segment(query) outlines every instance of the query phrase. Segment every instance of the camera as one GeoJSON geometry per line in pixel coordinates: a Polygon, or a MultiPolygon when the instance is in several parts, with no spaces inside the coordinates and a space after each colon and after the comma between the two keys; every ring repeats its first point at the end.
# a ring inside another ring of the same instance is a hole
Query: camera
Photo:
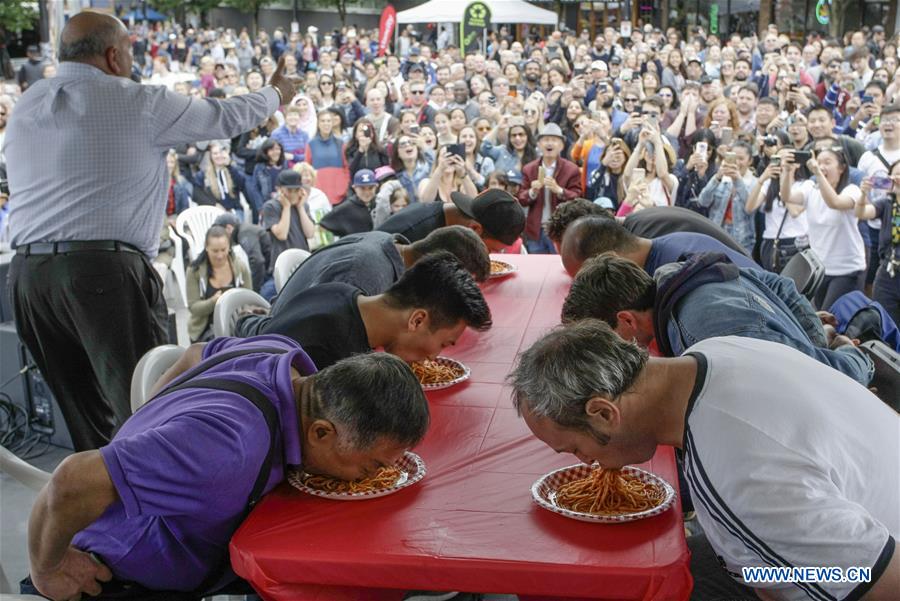
{"type": "Polygon", "coordinates": [[[773,135],[767,135],[763,138],[763,142],[765,146],[773,147],[777,145],[779,141],[777,137],[773,135]]]}
{"type": "Polygon", "coordinates": [[[465,155],[465,145],[460,143],[455,144],[450,144],[446,145],[448,155],[454,155],[464,159],[465,155]]]}
{"type": "Polygon", "coordinates": [[[804,151],[794,151],[793,154],[794,162],[799,164],[803,164],[812,158],[812,154],[811,151],[804,151]]]}

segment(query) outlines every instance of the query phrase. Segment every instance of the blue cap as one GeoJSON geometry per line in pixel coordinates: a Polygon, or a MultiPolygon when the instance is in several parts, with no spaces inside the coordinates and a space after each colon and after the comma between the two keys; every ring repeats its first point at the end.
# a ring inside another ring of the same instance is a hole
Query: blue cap
{"type": "Polygon", "coordinates": [[[358,170],[354,175],[352,185],[355,186],[377,186],[377,181],[374,171],[367,169],[358,170]]]}
{"type": "Polygon", "coordinates": [[[512,169],[506,172],[506,177],[508,182],[520,185],[522,184],[523,178],[522,174],[518,170],[512,169]]]}

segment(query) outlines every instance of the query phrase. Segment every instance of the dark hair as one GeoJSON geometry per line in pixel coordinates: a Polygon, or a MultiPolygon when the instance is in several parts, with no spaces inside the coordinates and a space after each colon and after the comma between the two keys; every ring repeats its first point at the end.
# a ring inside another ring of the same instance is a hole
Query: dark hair
{"type": "Polygon", "coordinates": [[[881,80],[873,79],[864,87],[864,91],[870,88],[875,87],[879,89],[882,94],[886,94],[887,85],[881,80]]]}
{"type": "Polygon", "coordinates": [[[378,139],[378,133],[372,122],[365,117],[360,117],[353,126],[351,137],[345,148],[345,155],[349,157],[360,149],[356,136],[360,128],[365,127],[370,131],[372,141],[369,148],[379,154],[383,154],[383,150],[378,139]]]}
{"type": "Polygon", "coordinates": [[[514,125],[508,129],[506,146],[508,151],[514,155],[518,154],[512,145],[511,140],[511,133],[513,128],[522,128],[526,135],[526,144],[523,150],[523,154],[521,162],[523,166],[537,159],[538,157],[536,149],[536,143],[531,128],[526,125],[514,125]]]}
{"type": "Polygon", "coordinates": [[[759,98],[759,90],[758,86],[754,83],[750,82],[743,85],[738,89],[738,92],[743,91],[747,91],[751,93],[755,98],[759,98]]]}
{"type": "Polygon", "coordinates": [[[883,107],[881,113],[882,119],[884,115],[889,114],[896,113],[900,113],[900,103],[893,103],[883,107]]]}
{"type": "Polygon", "coordinates": [[[835,147],[830,147],[817,151],[816,156],[821,156],[821,154],[825,152],[833,154],[835,156],[843,170],[836,186],[835,187],[835,193],[840,194],[846,186],[850,184],[850,168],[844,152],[840,149],[835,147]]]}
{"type": "Polygon", "coordinates": [[[564,234],[569,225],[582,217],[593,215],[610,218],[614,217],[612,212],[584,198],[578,198],[561,203],[557,206],[544,226],[546,232],[551,241],[560,246],[564,234]]]}
{"type": "Polygon", "coordinates": [[[490,310],[478,286],[464,266],[449,252],[442,251],[430,254],[418,261],[409,269],[384,294],[386,302],[391,306],[397,308],[417,308],[427,310],[430,317],[432,329],[452,327],[461,320],[474,329],[484,331],[490,328],[492,324],[490,310]]]}
{"type": "Polygon", "coordinates": [[[770,96],[766,96],[759,99],[757,106],[757,108],[763,104],[767,104],[773,106],[777,109],[779,108],[778,100],[770,96]]]}
{"type": "Polygon", "coordinates": [[[273,147],[278,146],[281,150],[280,156],[276,164],[277,166],[282,167],[285,161],[284,151],[283,147],[279,141],[269,137],[260,147],[257,152],[256,159],[257,163],[268,165],[269,161],[268,152],[273,147]]]}
{"type": "MultiPolygon", "coordinates": [[[[390,147],[389,164],[394,171],[398,173],[404,169],[403,161],[399,155],[400,146],[399,142],[401,137],[409,137],[408,135],[400,133],[394,142],[390,147]]],[[[418,146],[414,145],[416,152],[416,159],[417,163],[423,161],[423,153],[419,152],[418,146]]]]}
{"type": "Polygon", "coordinates": [[[822,104],[815,104],[808,109],[807,109],[804,115],[808,119],[813,112],[826,112],[830,120],[835,120],[831,110],[827,107],[822,104]]]}
{"type": "MultiPolygon", "coordinates": [[[[206,246],[212,238],[223,237],[229,241],[229,257],[233,257],[232,241],[225,227],[221,225],[213,225],[207,230],[204,241],[204,247],[195,260],[191,263],[190,267],[198,268],[204,263],[208,263],[208,254],[206,250],[206,246]]],[[[211,269],[211,265],[207,267],[211,269]]]]}
{"type": "Polygon", "coordinates": [[[665,111],[665,106],[664,102],[662,98],[657,96],[651,96],[653,97],[648,97],[641,101],[641,106],[648,104],[654,106],[664,113],[665,111]]]}
{"type": "Polygon", "coordinates": [[[335,131],[340,132],[344,127],[345,117],[343,112],[339,110],[332,107],[328,107],[319,112],[319,114],[323,113],[327,113],[331,114],[333,118],[337,118],[339,121],[338,125],[333,128],[332,136],[335,137],[335,131]]]}
{"type": "Polygon", "coordinates": [[[572,223],[567,230],[563,241],[569,241],[567,248],[570,255],[577,260],[582,262],[591,257],[607,252],[614,252],[627,251],[636,247],[639,238],[626,229],[614,219],[596,216],[585,216],[572,223]]]}
{"type": "Polygon", "coordinates": [[[690,139],[690,144],[692,149],[695,148],[697,143],[705,141],[708,146],[708,150],[712,153],[707,158],[717,156],[718,140],[715,134],[711,129],[705,128],[695,130],[690,139]]]}
{"type": "Polygon", "coordinates": [[[561,316],[564,324],[587,318],[601,319],[613,328],[618,325],[617,312],[624,310],[645,311],[654,307],[656,288],[655,280],[640,267],[630,260],[619,257],[612,253],[604,253],[585,261],[575,278],[564,303],[561,316]]]}
{"type": "MultiPolygon", "coordinates": [[[[764,212],[771,212],[776,198],[780,197],[780,178],[773,178],[769,185],[763,207],[764,212]]],[[[784,130],[776,130],[771,135],[777,138],[781,148],[790,145],[790,136],[784,130]]],[[[764,163],[767,166],[770,160],[763,153],[764,163]]]]}
{"type": "Polygon", "coordinates": [[[657,96],[661,90],[666,89],[670,90],[672,94],[672,102],[671,106],[669,110],[676,110],[680,108],[680,101],[678,93],[674,86],[666,85],[660,85],[657,91],[657,96]]]}
{"type": "Polygon", "coordinates": [[[436,229],[423,239],[413,243],[411,247],[420,258],[432,254],[440,252],[448,252],[453,255],[470,274],[479,282],[485,281],[490,273],[490,259],[487,247],[475,231],[465,226],[456,225],[436,229]]]}
{"type": "Polygon", "coordinates": [[[310,419],[324,419],[346,427],[352,442],[357,449],[368,449],[382,438],[411,447],[421,441],[427,431],[430,420],[429,407],[420,383],[408,365],[400,359],[388,353],[368,353],[345,358],[311,376],[313,393],[307,412],[310,419]]]}

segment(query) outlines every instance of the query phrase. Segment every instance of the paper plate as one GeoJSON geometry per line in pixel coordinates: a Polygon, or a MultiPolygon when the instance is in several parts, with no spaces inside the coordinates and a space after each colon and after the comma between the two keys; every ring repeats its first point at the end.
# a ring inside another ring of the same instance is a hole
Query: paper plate
{"type": "Polygon", "coordinates": [[[460,362],[451,358],[439,356],[435,360],[435,362],[452,367],[462,369],[463,374],[451,380],[445,382],[430,384],[422,384],[422,388],[427,391],[438,390],[450,387],[469,379],[470,375],[470,370],[467,366],[460,362]]]}
{"type": "Polygon", "coordinates": [[[505,277],[517,271],[517,266],[511,263],[499,260],[491,259],[491,269],[490,278],[498,278],[505,277]]]}
{"type": "Polygon", "coordinates": [[[624,473],[663,488],[665,496],[663,502],[654,508],[639,512],[619,515],[600,515],[576,511],[559,506],[556,501],[556,491],[562,486],[572,481],[582,479],[590,475],[594,468],[585,464],[578,464],[553,471],[537,480],[532,486],[532,496],[536,503],[543,508],[566,517],[581,521],[597,523],[623,523],[648,518],[663,513],[671,507],[675,499],[675,492],[672,486],[660,477],[638,468],[628,466],[621,468],[624,473]]]}
{"type": "Polygon", "coordinates": [[[426,468],[423,460],[414,453],[407,451],[404,456],[396,465],[401,471],[401,475],[393,486],[381,489],[365,492],[346,493],[322,491],[308,486],[303,483],[303,479],[306,473],[295,471],[288,473],[288,480],[291,485],[303,492],[311,495],[334,500],[351,501],[363,500],[386,496],[395,493],[420,481],[426,475],[426,468]]]}

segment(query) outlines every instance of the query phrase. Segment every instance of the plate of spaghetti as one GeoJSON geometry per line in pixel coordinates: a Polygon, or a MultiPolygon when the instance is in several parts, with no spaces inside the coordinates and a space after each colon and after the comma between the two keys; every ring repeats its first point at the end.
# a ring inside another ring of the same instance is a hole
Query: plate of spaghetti
{"type": "Polygon", "coordinates": [[[300,491],[315,496],[336,500],[352,501],[376,498],[395,493],[418,482],[425,476],[426,470],[424,461],[414,453],[407,451],[396,465],[382,468],[372,477],[353,481],[349,481],[297,471],[289,472],[288,477],[289,483],[300,491]]]}
{"type": "Polygon", "coordinates": [[[446,388],[467,380],[470,376],[470,369],[459,361],[446,357],[437,357],[436,359],[410,364],[413,372],[419,380],[424,390],[436,390],[446,388]]]}
{"type": "Polygon", "coordinates": [[[490,278],[498,278],[507,276],[513,273],[517,270],[516,266],[510,263],[503,261],[491,259],[490,264],[490,278]]]}
{"type": "Polygon", "coordinates": [[[671,485],[656,475],[634,467],[627,466],[619,470],[608,469],[582,464],[556,470],[540,478],[532,487],[532,495],[537,504],[548,510],[576,520],[599,523],[621,523],[652,517],[665,511],[674,503],[675,491],[671,485]]]}

